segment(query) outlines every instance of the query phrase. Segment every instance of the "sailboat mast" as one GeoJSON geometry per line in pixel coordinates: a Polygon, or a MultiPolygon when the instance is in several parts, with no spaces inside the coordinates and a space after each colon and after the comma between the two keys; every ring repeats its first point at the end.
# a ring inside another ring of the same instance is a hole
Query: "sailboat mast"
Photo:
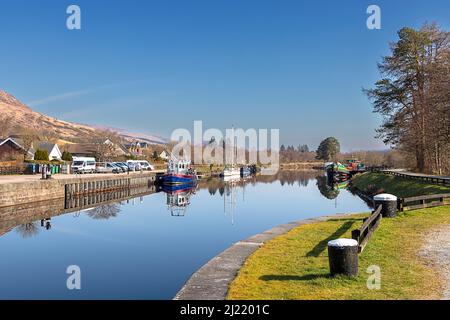
{"type": "Polygon", "coordinates": [[[234,167],[235,161],[235,143],[236,143],[234,131],[234,125],[232,125],[232,130],[233,140],[232,147],[233,145],[232,154],[232,167],[234,167]]]}

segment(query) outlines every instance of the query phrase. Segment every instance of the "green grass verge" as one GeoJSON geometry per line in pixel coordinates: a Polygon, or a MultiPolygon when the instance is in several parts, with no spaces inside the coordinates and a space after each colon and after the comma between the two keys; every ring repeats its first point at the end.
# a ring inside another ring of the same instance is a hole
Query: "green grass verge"
{"type": "Polygon", "coordinates": [[[450,193],[450,187],[425,183],[420,181],[402,178],[380,173],[365,173],[352,178],[352,185],[362,191],[366,191],[372,187],[370,186],[376,186],[376,188],[381,189],[388,193],[393,194],[401,198],[433,194],[450,193]]]}
{"type": "Polygon", "coordinates": [[[393,219],[384,219],[360,257],[359,276],[355,278],[341,277],[330,279],[326,244],[328,240],[343,237],[351,238],[351,230],[360,226],[363,217],[367,216],[362,214],[301,226],[268,242],[254,253],[247,261],[230,287],[227,299],[431,299],[440,298],[443,288],[444,281],[441,275],[426,265],[419,255],[421,241],[428,231],[443,224],[450,224],[450,206],[437,207],[406,212],[393,219]],[[371,290],[367,289],[367,268],[372,265],[381,267],[381,290],[371,290]]]}

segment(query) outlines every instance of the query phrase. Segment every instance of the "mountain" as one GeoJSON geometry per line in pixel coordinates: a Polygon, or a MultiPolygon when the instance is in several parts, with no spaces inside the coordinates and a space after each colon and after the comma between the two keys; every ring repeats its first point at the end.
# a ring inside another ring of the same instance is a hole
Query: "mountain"
{"type": "Polygon", "coordinates": [[[129,132],[128,130],[118,128],[101,126],[95,125],[94,128],[101,130],[109,130],[115,132],[127,140],[132,141],[137,140],[142,142],[146,142],[152,144],[166,144],[170,141],[168,139],[156,135],[144,133],[129,132]]]}
{"type": "Polygon", "coordinates": [[[40,113],[33,110],[5,91],[0,90],[0,126],[6,126],[5,121],[9,127],[18,130],[15,128],[25,128],[32,129],[42,134],[50,134],[62,140],[76,142],[85,137],[91,137],[95,135],[101,130],[107,129],[115,132],[124,138],[129,141],[138,140],[154,144],[164,144],[168,141],[163,138],[152,135],[136,133],[130,133],[122,129],[109,128],[100,126],[92,126],[64,121],[40,113]]]}
{"type": "Polygon", "coordinates": [[[0,91],[0,119],[5,120],[7,119],[10,127],[14,128],[18,127],[32,129],[42,133],[51,131],[61,139],[72,140],[77,137],[94,134],[97,129],[84,125],[72,123],[56,119],[34,111],[30,108],[5,91],[0,91]]]}

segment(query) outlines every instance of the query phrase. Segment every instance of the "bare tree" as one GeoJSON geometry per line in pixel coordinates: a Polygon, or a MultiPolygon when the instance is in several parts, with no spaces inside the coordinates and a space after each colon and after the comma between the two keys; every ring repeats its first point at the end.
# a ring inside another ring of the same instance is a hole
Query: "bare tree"
{"type": "Polygon", "coordinates": [[[5,117],[0,117],[0,139],[5,138],[6,138],[10,135],[13,128],[13,117],[11,116],[7,116],[5,117]]]}
{"type": "Polygon", "coordinates": [[[117,215],[120,211],[120,205],[116,204],[108,204],[106,205],[102,205],[93,209],[89,211],[88,216],[93,219],[98,220],[103,219],[101,220],[106,220],[117,216],[117,215]]]}
{"type": "Polygon", "coordinates": [[[16,231],[24,238],[29,238],[34,236],[38,234],[39,233],[39,229],[38,225],[34,222],[30,223],[28,223],[20,225],[17,228],[16,226],[16,231]]]}
{"type": "Polygon", "coordinates": [[[38,132],[31,128],[21,127],[17,129],[17,131],[19,136],[22,140],[22,145],[24,149],[24,159],[26,159],[28,153],[36,142],[39,141],[40,136],[38,132]]]}

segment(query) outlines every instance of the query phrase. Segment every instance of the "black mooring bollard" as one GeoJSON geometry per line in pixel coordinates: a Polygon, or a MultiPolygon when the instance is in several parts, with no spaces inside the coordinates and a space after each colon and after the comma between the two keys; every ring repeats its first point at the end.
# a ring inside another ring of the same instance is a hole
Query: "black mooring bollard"
{"type": "Polygon", "coordinates": [[[358,276],[358,241],[351,239],[336,239],[328,242],[328,249],[330,272],[331,276],[341,275],[352,276],[358,276]]]}
{"type": "Polygon", "coordinates": [[[392,218],[396,217],[397,215],[397,197],[394,195],[384,193],[386,194],[381,194],[374,196],[375,208],[376,208],[380,205],[382,206],[381,213],[383,217],[392,218]]]}
{"type": "Polygon", "coordinates": [[[50,165],[46,167],[46,172],[47,170],[46,175],[46,179],[51,179],[52,175],[52,165],[51,167],[50,165]]]}

